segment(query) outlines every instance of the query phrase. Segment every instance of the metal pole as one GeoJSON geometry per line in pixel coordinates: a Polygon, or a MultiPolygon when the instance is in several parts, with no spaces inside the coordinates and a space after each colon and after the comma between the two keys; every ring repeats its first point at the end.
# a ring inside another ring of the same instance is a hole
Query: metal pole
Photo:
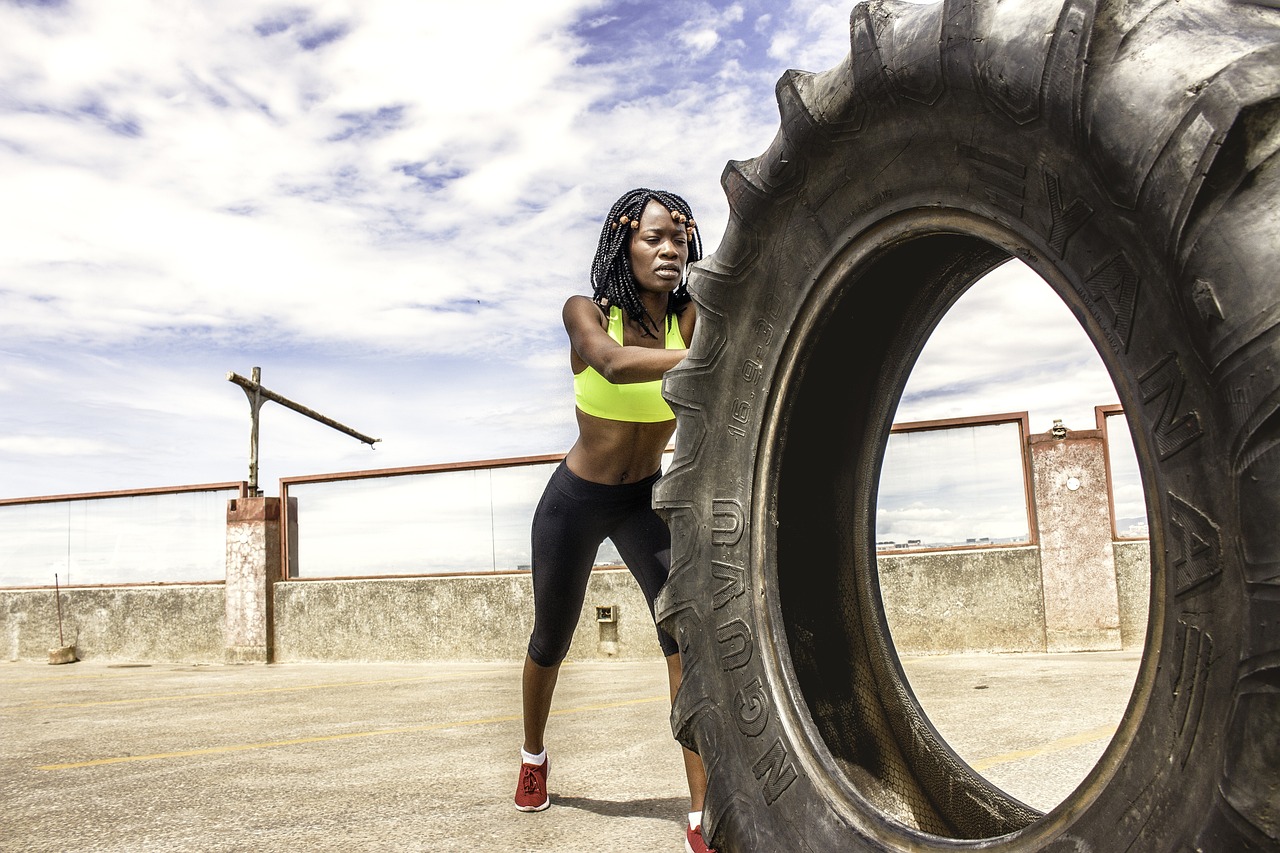
{"type": "Polygon", "coordinates": [[[251,496],[257,497],[261,495],[258,484],[259,435],[260,419],[260,411],[262,400],[260,380],[261,376],[261,367],[253,367],[252,372],[252,381],[254,388],[251,394],[246,387],[246,394],[250,397],[251,415],[251,440],[248,489],[251,496]]]}
{"type": "Polygon", "coordinates": [[[381,439],[369,437],[315,411],[267,389],[261,385],[261,367],[253,367],[252,378],[248,379],[233,372],[228,372],[226,378],[241,387],[245,392],[251,408],[251,431],[248,491],[250,496],[261,497],[261,491],[258,487],[260,409],[265,401],[271,400],[334,429],[356,438],[371,447],[381,439]]]}
{"type": "Polygon", "coordinates": [[[260,399],[273,401],[343,433],[349,435],[370,446],[381,441],[381,439],[369,437],[349,427],[263,387],[254,380],[249,379],[230,371],[227,375],[228,380],[241,386],[247,393],[260,395],[260,399]]]}
{"type": "Polygon", "coordinates": [[[65,647],[63,636],[62,611],[60,597],[60,589],[57,572],[55,575],[55,595],[59,632],[59,648],[65,647]]]}

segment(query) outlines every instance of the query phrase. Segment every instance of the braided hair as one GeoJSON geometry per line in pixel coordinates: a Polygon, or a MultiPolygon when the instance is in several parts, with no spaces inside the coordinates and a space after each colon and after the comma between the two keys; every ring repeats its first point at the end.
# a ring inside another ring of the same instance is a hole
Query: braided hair
{"type": "MultiPolygon", "coordinates": [[[[629,250],[631,237],[645,208],[652,199],[668,209],[675,220],[686,226],[688,238],[688,263],[694,263],[703,257],[700,236],[689,205],[682,197],[669,192],[638,187],[626,193],[615,202],[603,225],[591,270],[593,299],[602,306],[616,304],[634,321],[638,323],[646,336],[657,336],[661,332],[651,328],[651,322],[640,301],[636,280],[630,264],[629,250]]],[[[683,275],[680,284],[669,296],[666,316],[678,315],[691,298],[687,288],[687,278],[683,275]]]]}

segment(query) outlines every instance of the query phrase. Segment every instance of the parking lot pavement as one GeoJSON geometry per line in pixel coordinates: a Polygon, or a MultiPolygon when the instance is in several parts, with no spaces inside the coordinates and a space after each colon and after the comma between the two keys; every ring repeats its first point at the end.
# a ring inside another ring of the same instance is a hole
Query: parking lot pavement
{"type": "MultiPolygon", "coordinates": [[[[0,665],[0,849],[19,851],[229,851],[294,849],[312,851],[680,851],[688,802],[679,749],[671,737],[665,664],[657,660],[567,663],[562,671],[549,728],[551,809],[533,815],[512,808],[521,737],[519,663],[331,663],[227,666],[215,665],[11,662],[0,665]]],[[[1125,652],[1082,655],[975,655],[916,658],[903,661],[913,688],[936,727],[969,763],[1022,800],[1045,809],[1066,796],[1102,752],[1126,703],[1139,655],[1125,652]]]]}
{"type": "Polygon", "coordinates": [[[1068,796],[1095,764],[1106,748],[1131,696],[1142,650],[1073,654],[947,655],[906,658],[902,664],[918,700],[939,733],[962,758],[995,785],[1041,811],[1048,811],[1068,796]]]}

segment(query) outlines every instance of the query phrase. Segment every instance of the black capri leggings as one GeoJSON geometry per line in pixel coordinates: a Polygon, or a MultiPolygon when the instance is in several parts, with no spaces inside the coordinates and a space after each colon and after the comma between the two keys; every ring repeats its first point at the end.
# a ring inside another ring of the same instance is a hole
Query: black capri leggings
{"type": "MultiPolygon", "coordinates": [[[[535,619],[527,651],[533,662],[545,667],[560,663],[567,654],[583,606],[588,580],[600,544],[609,537],[645,595],[652,618],[655,599],[670,569],[670,533],[663,519],[652,509],[652,490],[662,472],[632,484],[612,485],[593,483],[577,476],[562,462],[552,474],[533,517],[531,561],[535,619]]],[[[677,643],[660,627],[656,629],[664,657],[678,652],[677,643]]]]}

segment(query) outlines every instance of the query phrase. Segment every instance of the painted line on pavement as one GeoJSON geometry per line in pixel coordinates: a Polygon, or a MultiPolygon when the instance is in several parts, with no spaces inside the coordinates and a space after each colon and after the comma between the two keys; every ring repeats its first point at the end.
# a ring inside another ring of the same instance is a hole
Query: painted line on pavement
{"type": "Polygon", "coordinates": [[[1110,738],[1115,734],[1115,726],[1102,726],[1078,734],[1065,737],[1031,748],[1003,753],[976,761],[970,765],[976,772],[996,766],[1060,751],[1110,738]]]}

